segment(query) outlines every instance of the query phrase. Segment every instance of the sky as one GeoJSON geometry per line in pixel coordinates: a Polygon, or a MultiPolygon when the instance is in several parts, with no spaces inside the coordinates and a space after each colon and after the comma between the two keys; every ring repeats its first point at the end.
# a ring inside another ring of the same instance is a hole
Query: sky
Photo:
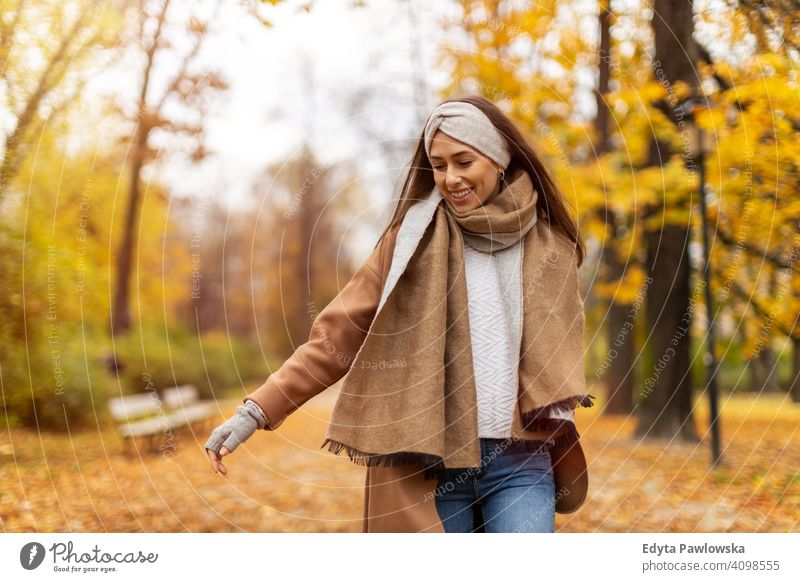
{"type": "MultiPolygon", "coordinates": [[[[438,90],[448,82],[448,71],[437,68],[436,61],[445,45],[460,47],[463,40],[444,30],[442,20],[457,18],[461,10],[455,0],[365,0],[365,7],[353,7],[353,0],[316,0],[309,12],[300,9],[302,0],[285,0],[276,7],[265,3],[261,14],[273,24],[267,28],[241,6],[258,0],[225,1],[211,26],[211,33],[200,56],[203,66],[218,70],[231,87],[212,107],[205,121],[206,145],[211,154],[203,163],[187,162],[179,156],[161,157],[153,167],[160,181],[166,184],[173,196],[221,200],[233,207],[251,204],[254,186],[261,200],[270,197],[269,183],[262,184],[264,168],[277,162],[290,160],[308,142],[323,165],[347,163],[356,168],[360,188],[369,194],[367,214],[386,217],[391,207],[396,181],[429,114],[439,100],[438,90]]],[[[122,68],[122,80],[118,70],[98,77],[97,86],[124,96],[127,103],[136,103],[137,83],[128,82],[132,73],[143,69],[134,52],[122,68]]],[[[183,19],[188,6],[211,6],[209,1],[172,0],[173,20],[183,19]]],[[[157,94],[175,67],[169,62],[152,84],[157,94]]],[[[363,237],[354,248],[364,248],[363,237]]]]}
{"type": "Polygon", "coordinates": [[[212,184],[223,187],[226,201],[246,200],[248,191],[266,164],[294,157],[303,143],[308,142],[324,165],[347,161],[354,164],[374,190],[383,190],[376,203],[388,201],[390,193],[385,191],[396,176],[403,159],[386,160],[385,144],[403,144],[409,149],[436,101],[435,88],[446,80],[443,74],[432,69],[437,49],[436,19],[433,7],[447,8],[452,2],[429,3],[370,0],[366,8],[352,8],[348,0],[317,1],[309,13],[296,9],[300,3],[293,0],[263,12],[274,26],[268,29],[236,6],[229,4],[215,24],[204,58],[231,82],[231,89],[206,123],[208,146],[214,154],[200,172],[193,168],[191,179],[179,164],[161,169],[177,195],[199,195],[212,184]],[[413,91],[417,81],[427,85],[420,104],[413,91]],[[424,9],[424,13],[412,28],[409,11],[424,9]],[[359,107],[349,105],[359,95],[365,99],[359,107]],[[366,127],[371,135],[365,136],[362,127],[366,127]],[[414,42],[419,48],[415,56],[414,42]]]}

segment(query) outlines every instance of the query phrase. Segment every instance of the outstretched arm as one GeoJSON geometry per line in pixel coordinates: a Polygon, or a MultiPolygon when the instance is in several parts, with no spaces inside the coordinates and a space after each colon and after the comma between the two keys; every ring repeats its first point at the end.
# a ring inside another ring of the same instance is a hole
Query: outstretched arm
{"type": "Polygon", "coordinates": [[[335,298],[318,314],[312,326],[308,341],[302,345],[258,388],[244,398],[242,402],[253,401],[263,410],[268,422],[264,430],[273,430],[282,424],[286,417],[310,399],[335,383],[345,375],[364,341],[377,309],[383,287],[382,274],[390,263],[397,232],[396,228],[390,231],[335,298]]]}

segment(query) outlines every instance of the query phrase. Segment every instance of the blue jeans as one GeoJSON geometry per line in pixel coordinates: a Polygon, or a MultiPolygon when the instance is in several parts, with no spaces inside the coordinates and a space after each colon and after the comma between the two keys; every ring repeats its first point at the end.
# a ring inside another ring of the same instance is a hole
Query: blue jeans
{"type": "Polygon", "coordinates": [[[546,448],[535,452],[521,450],[508,446],[509,439],[480,438],[481,457],[480,468],[448,469],[438,479],[435,491],[436,507],[446,532],[483,532],[487,533],[514,532],[544,532],[551,533],[555,531],[555,485],[550,453],[546,448]]]}

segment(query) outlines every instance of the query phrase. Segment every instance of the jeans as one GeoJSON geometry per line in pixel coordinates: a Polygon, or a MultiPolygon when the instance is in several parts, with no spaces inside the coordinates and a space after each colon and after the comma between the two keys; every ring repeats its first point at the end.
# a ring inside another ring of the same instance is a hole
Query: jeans
{"type": "Polygon", "coordinates": [[[479,468],[447,469],[438,479],[435,491],[436,507],[446,532],[483,532],[487,533],[534,532],[554,533],[555,529],[555,485],[550,453],[546,448],[536,452],[519,450],[508,446],[509,439],[480,438],[481,460],[479,468]]]}

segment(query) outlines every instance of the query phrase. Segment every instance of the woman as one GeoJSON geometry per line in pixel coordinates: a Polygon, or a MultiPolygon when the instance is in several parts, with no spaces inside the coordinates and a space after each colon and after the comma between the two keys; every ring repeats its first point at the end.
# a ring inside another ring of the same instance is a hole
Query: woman
{"type": "Polygon", "coordinates": [[[586,463],[574,421],[573,408],[593,405],[585,389],[582,341],[584,318],[576,273],[585,253],[582,241],[560,193],[542,163],[511,120],[487,99],[472,96],[441,102],[428,119],[407,172],[397,209],[372,253],[339,294],[315,319],[309,338],[262,386],[244,398],[234,417],[215,429],[205,447],[214,472],[228,474],[221,460],[258,429],[274,430],[304,402],[344,377],[323,446],[335,453],[344,450],[352,461],[367,466],[362,532],[554,531],[554,512],[572,513],[584,502],[588,483],[586,463]]]}

